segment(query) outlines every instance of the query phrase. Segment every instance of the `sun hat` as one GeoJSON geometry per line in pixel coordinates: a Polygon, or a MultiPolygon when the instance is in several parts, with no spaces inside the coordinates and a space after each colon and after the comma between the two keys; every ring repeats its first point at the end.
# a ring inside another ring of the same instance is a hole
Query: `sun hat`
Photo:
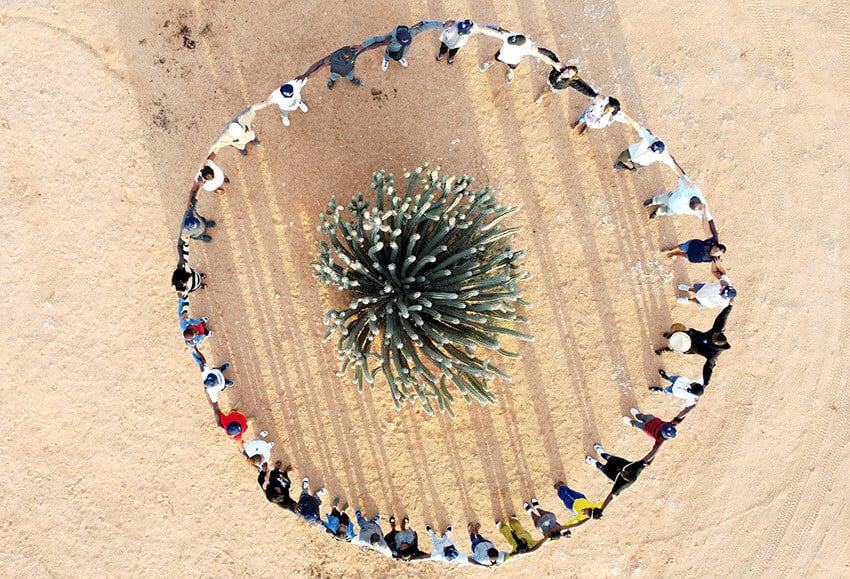
{"type": "Polygon", "coordinates": [[[689,335],[682,331],[676,331],[669,336],[669,347],[673,350],[681,353],[690,350],[691,346],[691,339],[689,335]]]}

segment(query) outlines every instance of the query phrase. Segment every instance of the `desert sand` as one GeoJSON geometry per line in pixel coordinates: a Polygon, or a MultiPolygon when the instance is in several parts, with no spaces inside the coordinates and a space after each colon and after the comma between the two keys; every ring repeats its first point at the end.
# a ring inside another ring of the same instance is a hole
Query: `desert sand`
{"type": "MultiPolygon", "coordinates": [[[[650,3],[548,0],[476,2],[233,2],[11,1],[0,4],[0,247],[2,394],[7,439],[0,449],[0,576],[423,576],[480,574],[479,570],[426,563],[400,564],[337,542],[264,501],[251,471],[212,420],[196,370],[178,335],[175,294],[169,284],[182,209],[197,168],[225,121],[334,49],[424,18],[470,18],[524,32],[571,64],[598,90],[619,97],[625,111],[660,135],[708,198],[728,254],[723,260],[739,292],[727,331],[733,349],[723,355],[704,398],[642,478],[611,505],[602,520],[497,571],[507,576],[850,576],[850,413],[848,395],[850,164],[850,21],[843,2],[650,3]]],[[[330,93],[320,72],[303,91],[311,112],[294,114],[287,130],[271,107],[257,115],[260,144],[247,158],[226,150],[217,159],[232,179],[224,195],[203,194],[200,212],[219,222],[210,245],[193,244],[191,263],[209,275],[209,289],[192,295],[192,313],[209,316],[216,335],[202,345],[209,359],[232,362],[236,388],[223,394],[223,409],[239,404],[276,443],[273,458],[295,463],[295,477],[305,476],[368,513],[409,515],[426,551],[431,547],[423,526],[454,523],[459,548],[469,551],[463,528],[472,519],[504,550],[492,521],[516,513],[531,527],[520,504],[532,496],[566,519],[550,485],[561,478],[593,499],[605,497],[611,483],[581,460],[596,441],[623,457],[643,456],[652,442],[620,421],[632,406],[667,417],[678,411],[681,402],[649,393],[660,363],[668,372],[697,375],[699,358],[651,353],[671,321],[707,329],[717,311],[675,304],[676,283],[706,281],[709,268],[662,260],[658,249],[701,234],[697,220],[685,217],[648,220],[640,200],[676,186],[673,174],[655,165],[635,175],[611,171],[611,163],[635,136],[619,125],[578,138],[567,127],[588,101],[571,90],[534,105],[549,68],[526,59],[509,86],[500,67],[480,75],[477,66],[498,48],[494,40],[476,36],[451,67],[434,61],[436,32],[416,38],[407,68],[381,72],[379,50],[358,59],[359,89],[342,80],[330,93]],[[320,317],[340,296],[316,284],[307,265],[316,249],[315,225],[329,198],[366,190],[371,172],[381,167],[399,174],[425,161],[493,185],[505,202],[523,207],[513,218],[532,279],[524,285],[535,342],[516,344],[524,359],[505,365],[515,380],[494,383],[498,406],[458,406],[458,418],[430,417],[411,405],[396,413],[383,386],[361,396],[339,368],[320,317]]]]}

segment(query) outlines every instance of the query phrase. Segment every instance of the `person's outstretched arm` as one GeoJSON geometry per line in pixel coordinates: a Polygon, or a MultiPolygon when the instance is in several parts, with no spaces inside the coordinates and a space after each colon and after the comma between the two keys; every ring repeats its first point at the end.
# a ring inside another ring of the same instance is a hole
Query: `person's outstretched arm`
{"type": "Polygon", "coordinates": [[[317,61],[310,66],[301,76],[305,78],[309,78],[313,74],[323,67],[329,64],[331,59],[331,55],[327,55],[327,56],[317,61]]]}
{"type": "Polygon", "coordinates": [[[712,333],[724,332],[726,323],[728,317],[731,312],[733,306],[731,304],[725,307],[715,320],[711,330],[712,333]]]}

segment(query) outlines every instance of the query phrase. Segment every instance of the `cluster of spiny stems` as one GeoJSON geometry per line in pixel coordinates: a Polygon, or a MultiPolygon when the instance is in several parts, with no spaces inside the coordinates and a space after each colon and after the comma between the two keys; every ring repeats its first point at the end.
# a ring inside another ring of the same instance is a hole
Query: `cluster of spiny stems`
{"type": "Polygon", "coordinates": [[[517,306],[528,306],[517,289],[518,282],[529,277],[521,262],[524,254],[505,242],[520,228],[502,228],[501,221],[517,209],[499,205],[490,187],[471,191],[472,177],[439,176],[439,167],[430,171],[427,163],[408,174],[406,192],[395,190],[393,176],[382,170],[373,174],[374,204],[360,192],[345,208],[332,198],[317,230],[330,238],[320,242],[321,251],[312,266],[321,284],[331,284],[352,295],[348,309],[328,312],[323,320],[330,325],[325,341],[338,329],[341,333],[336,349],[342,361],[340,376],[352,367],[354,380],[362,393],[364,381],[374,388],[376,375],[383,371],[397,410],[404,401],[419,401],[428,413],[434,415],[432,401],[436,399],[439,409],[454,417],[451,383],[469,404],[474,399],[483,405],[496,403],[488,384],[496,376],[511,379],[485,356],[492,350],[512,359],[519,356],[503,348],[499,336],[510,336],[528,341],[533,338],[514,329],[527,319],[517,314],[517,306]]]}

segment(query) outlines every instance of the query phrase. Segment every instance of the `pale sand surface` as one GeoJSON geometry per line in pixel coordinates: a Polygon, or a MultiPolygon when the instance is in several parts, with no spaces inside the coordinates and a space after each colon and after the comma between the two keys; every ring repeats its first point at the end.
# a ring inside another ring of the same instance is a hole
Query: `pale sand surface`
{"type": "MultiPolygon", "coordinates": [[[[506,575],[847,576],[850,572],[848,343],[850,182],[850,24],[844,2],[635,3],[606,1],[450,2],[98,2],[4,2],[0,7],[0,285],[2,392],[7,436],[0,450],[0,576],[467,575],[478,570],[428,564],[402,565],[336,542],[265,502],[252,473],[213,423],[195,369],[177,333],[176,301],[169,282],[180,215],[196,168],[227,119],[336,48],[420,19],[466,17],[523,31],[573,63],[596,89],[619,96],[626,111],[661,136],[708,197],[728,253],[725,262],[739,293],[727,330],[734,349],[722,356],[708,393],[642,479],[611,505],[603,520],[498,571],[506,575]],[[197,46],[187,50],[178,31],[185,25],[197,46]]],[[[394,64],[382,75],[376,51],[357,62],[365,86],[357,90],[343,79],[331,94],[323,70],[304,90],[311,111],[284,130],[272,108],[257,115],[261,146],[244,158],[228,150],[218,157],[231,179],[226,195],[204,194],[200,212],[219,221],[211,246],[194,245],[191,262],[209,275],[210,290],[193,295],[192,312],[209,316],[217,335],[203,344],[210,359],[232,361],[237,388],[224,394],[224,409],[238,402],[277,443],[274,457],[295,463],[297,471],[367,512],[408,514],[425,550],[431,549],[423,526],[455,523],[457,544],[466,551],[465,521],[480,520],[486,536],[505,548],[491,521],[518,511],[531,495],[566,519],[550,485],[560,477],[592,498],[603,498],[611,484],[581,460],[596,440],[623,457],[640,457],[651,442],[619,421],[631,406],[670,417],[680,405],[645,391],[660,363],[650,349],[672,320],[705,329],[716,313],[675,304],[675,283],[705,281],[709,269],[660,261],[656,249],[701,234],[693,218],[647,220],[640,200],[676,185],[671,172],[654,167],[635,175],[616,173],[609,166],[634,135],[619,126],[578,138],[567,129],[587,101],[572,91],[533,105],[548,69],[526,61],[509,87],[499,66],[482,76],[476,67],[498,47],[492,39],[475,37],[451,68],[434,60],[436,32],[416,39],[407,72],[394,64]],[[318,287],[310,274],[317,218],[329,197],[366,189],[371,171],[382,167],[399,174],[427,160],[494,185],[506,202],[523,206],[514,219],[533,279],[525,285],[535,343],[518,345],[523,361],[505,365],[515,381],[496,383],[497,407],[458,407],[458,419],[428,418],[413,406],[396,413],[383,386],[362,396],[342,377],[319,319],[340,295],[318,287]]],[[[665,355],[667,371],[696,376],[700,359],[665,355]]]]}

